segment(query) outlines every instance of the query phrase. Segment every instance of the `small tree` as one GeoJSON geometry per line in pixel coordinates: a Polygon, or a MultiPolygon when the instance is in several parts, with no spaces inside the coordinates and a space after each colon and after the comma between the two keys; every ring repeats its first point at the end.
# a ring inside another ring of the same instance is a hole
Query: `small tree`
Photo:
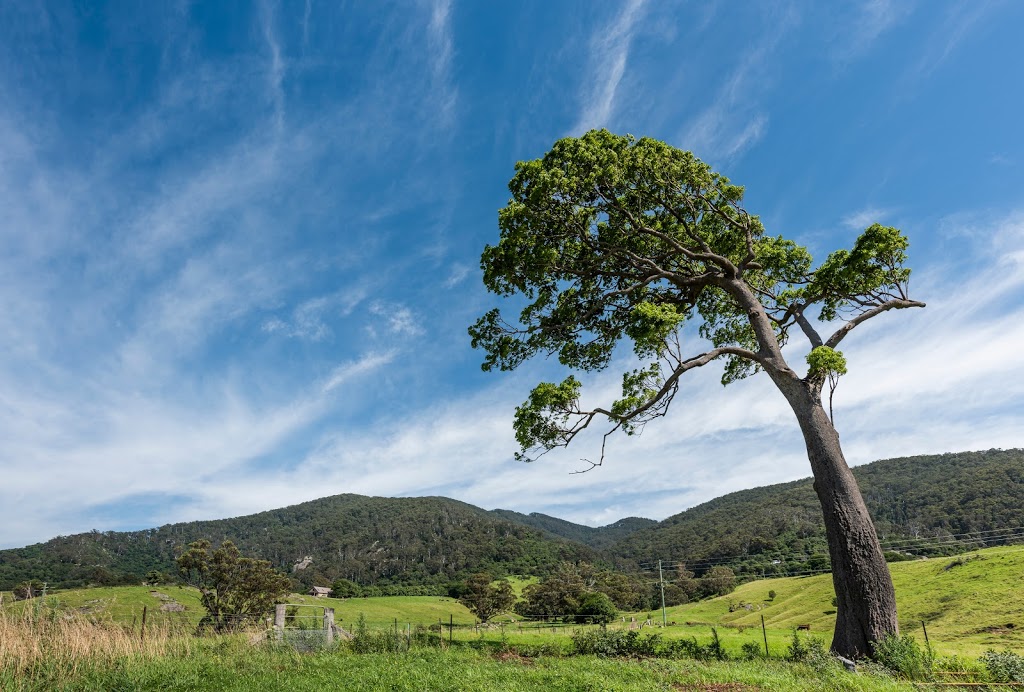
{"type": "Polygon", "coordinates": [[[760,220],[741,207],[743,191],[692,155],[653,139],[618,136],[603,130],[561,140],[541,159],[518,163],[509,187],[513,197],[499,213],[500,242],[484,250],[481,260],[486,288],[502,296],[520,295],[527,301],[515,321],[506,320],[499,309],[490,310],[469,329],[473,345],[486,350],[483,369],[513,370],[532,356],[555,356],[566,367],[591,372],[607,367],[619,342],[630,343],[641,367],[623,375],[621,398],[605,406],[583,406],[580,381],[571,375],[559,383],[540,383],[515,413],[514,428],[521,450],[516,457],[527,461],[570,442],[596,421],[608,421],[606,437],[618,431],[633,434],[668,411],[685,373],[717,361],[724,363],[723,385],[763,371],[790,405],[803,435],[826,530],[834,582],[839,599],[833,650],[851,658],[871,655],[872,643],[898,631],[894,590],[875,530],[856,482],[844,458],[836,429],[822,404],[822,388],[847,370],[838,346],[859,324],[889,311],[925,306],[908,296],[907,240],[899,230],[874,223],[857,238],[852,249],[835,251],[815,268],[809,251],[788,238],[767,236],[760,220]],[[783,347],[795,333],[808,340],[807,369],[803,376],[785,359],[783,347]],[[690,354],[683,348],[698,335],[711,343],[706,350],[690,354]],[[688,322],[697,328],[681,338],[688,322]]]}
{"type": "Polygon", "coordinates": [[[158,570],[151,570],[145,574],[145,583],[152,586],[159,585],[170,582],[169,576],[158,570]]]}
{"type": "Polygon", "coordinates": [[[210,541],[200,540],[190,544],[187,551],[176,559],[177,568],[183,580],[200,591],[202,604],[208,614],[199,625],[222,631],[269,614],[277,601],[290,591],[291,582],[287,577],[276,572],[267,561],[244,557],[231,541],[224,541],[220,547],[211,551],[210,541]]]}
{"type": "Polygon", "coordinates": [[[736,578],[734,573],[730,568],[722,566],[714,566],[699,580],[700,588],[702,595],[710,597],[727,595],[736,589],[736,578]]]}
{"type": "Polygon", "coordinates": [[[43,594],[46,585],[41,581],[32,579],[22,582],[15,586],[12,592],[15,600],[27,600],[38,597],[43,594]]]}
{"type": "Polygon", "coordinates": [[[686,569],[682,564],[678,569],[678,576],[675,583],[685,596],[685,602],[695,600],[700,597],[701,589],[701,585],[699,580],[695,578],[695,573],[686,569]]]}
{"type": "Polygon", "coordinates": [[[531,584],[524,589],[521,600],[515,606],[516,612],[525,617],[548,620],[557,619],[571,620],[578,611],[580,601],[590,586],[587,580],[590,570],[589,565],[578,565],[565,562],[559,564],[555,571],[539,583],[531,584]]]}
{"type": "Polygon", "coordinates": [[[360,586],[352,581],[344,578],[339,578],[333,583],[332,588],[333,596],[339,598],[352,598],[360,596],[361,591],[360,586]]]}
{"type": "Polygon", "coordinates": [[[471,576],[466,583],[466,590],[458,600],[464,605],[483,622],[500,613],[509,610],[516,601],[515,595],[509,582],[503,579],[493,583],[490,575],[485,573],[479,573],[471,576]]]}
{"type": "Polygon", "coordinates": [[[600,592],[590,592],[583,595],[580,599],[575,619],[576,623],[586,623],[605,624],[615,619],[617,612],[614,604],[607,594],[600,592]]]}

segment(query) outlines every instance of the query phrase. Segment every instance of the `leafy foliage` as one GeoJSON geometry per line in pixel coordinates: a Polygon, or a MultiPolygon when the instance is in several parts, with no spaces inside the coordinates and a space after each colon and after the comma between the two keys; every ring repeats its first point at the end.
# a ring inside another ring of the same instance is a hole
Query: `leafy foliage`
{"type": "Polygon", "coordinates": [[[1008,649],[1003,651],[988,650],[983,654],[982,660],[993,682],[1002,683],[1024,683],[1024,657],[1008,649]]]}
{"type": "Polygon", "coordinates": [[[858,323],[888,310],[924,306],[907,296],[906,239],[899,230],[874,223],[857,238],[852,249],[835,251],[816,270],[809,252],[791,240],[766,235],[760,220],[741,207],[743,190],[695,157],[657,140],[593,130],[578,138],[561,138],[543,158],[518,163],[509,187],[511,199],[499,213],[500,242],[483,250],[481,260],[486,288],[500,296],[521,295],[528,303],[511,322],[496,308],[484,314],[469,330],[473,345],[485,351],[483,369],[512,370],[531,357],[556,355],[562,366],[589,372],[607,367],[618,344],[630,344],[642,366],[622,376],[622,396],[608,406],[585,409],[580,404],[581,382],[571,375],[560,383],[540,382],[515,412],[514,425],[521,460],[529,460],[572,441],[597,418],[606,419],[612,428],[631,434],[666,411],[685,371],[724,359],[723,385],[767,368],[776,376],[793,377],[780,352],[796,325],[818,351],[812,372],[809,382],[820,389],[819,373],[839,373],[836,345],[858,323]],[[688,358],[681,352],[680,331],[690,322],[714,348],[688,358]],[[841,315],[848,321],[826,340],[817,334],[809,310],[815,306],[826,323],[841,315]]]}
{"type": "Polygon", "coordinates": [[[42,595],[46,587],[42,581],[35,579],[29,579],[15,586],[12,590],[13,596],[15,600],[28,600],[42,595]]]}
{"type": "Polygon", "coordinates": [[[244,557],[233,543],[226,541],[217,549],[212,550],[209,541],[201,540],[190,544],[188,548],[176,561],[179,572],[185,582],[199,589],[201,594],[201,603],[208,613],[201,626],[209,625],[218,630],[230,629],[247,620],[255,620],[269,613],[280,598],[289,592],[291,584],[288,578],[274,571],[268,562],[244,557]]]}
{"type": "Polygon", "coordinates": [[[516,612],[525,617],[548,620],[560,620],[569,622],[606,621],[609,616],[614,617],[615,607],[634,611],[651,606],[653,593],[649,585],[636,576],[621,574],[597,569],[586,563],[562,563],[553,573],[538,583],[527,586],[515,608],[516,612]]]}
{"type": "Polygon", "coordinates": [[[914,638],[908,634],[901,635],[892,635],[874,644],[874,660],[903,678],[916,681],[930,681],[933,677],[934,654],[930,648],[922,648],[914,638]]]}
{"type": "Polygon", "coordinates": [[[510,583],[503,579],[493,583],[490,573],[476,573],[466,580],[466,590],[458,600],[478,617],[481,621],[486,622],[492,617],[510,609],[516,600],[510,583]]]}

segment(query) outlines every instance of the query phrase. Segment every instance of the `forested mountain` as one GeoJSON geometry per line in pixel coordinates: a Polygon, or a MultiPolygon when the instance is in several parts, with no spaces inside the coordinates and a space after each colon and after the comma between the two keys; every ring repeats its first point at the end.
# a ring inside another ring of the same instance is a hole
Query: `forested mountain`
{"type": "MultiPolygon", "coordinates": [[[[960,551],[970,547],[1024,541],[1024,454],[1022,449],[910,457],[879,461],[853,469],[889,559],[960,551]]],[[[609,553],[626,564],[663,562],[671,564],[682,562],[699,574],[712,564],[724,562],[739,572],[775,574],[827,568],[828,560],[821,510],[809,479],[732,493],[687,510],[634,533],[609,548],[609,553]]]]}
{"type": "Polygon", "coordinates": [[[202,537],[216,543],[231,539],[245,554],[266,559],[301,582],[324,584],[343,577],[361,584],[438,584],[483,569],[498,574],[543,574],[562,561],[599,560],[595,552],[585,545],[552,537],[535,528],[505,519],[471,505],[441,497],[389,498],[341,495],[238,518],[167,525],[156,529],[131,532],[96,532],[56,538],[48,542],[20,549],[0,551],[0,590],[31,577],[62,586],[129,581],[137,583],[150,570],[172,572],[175,550],[202,537]],[[294,572],[293,567],[307,556],[313,561],[294,572]]]}
{"type": "Polygon", "coordinates": [[[605,549],[640,529],[658,525],[655,520],[637,517],[628,517],[602,527],[592,527],[573,523],[562,519],[539,513],[524,514],[504,509],[491,510],[491,513],[506,519],[542,530],[549,535],[585,544],[595,549],[605,549]]]}
{"type": "MultiPolygon", "coordinates": [[[[150,570],[172,572],[175,550],[196,539],[233,540],[245,554],[264,558],[305,584],[324,584],[343,577],[363,585],[440,584],[483,570],[496,574],[548,574],[561,560],[611,564],[626,572],[661,561],[670,565],[682,562],[699,575],[713,564],[726,564],[740,573],[776,574],[828,568],[821,512],[809,479],[728,494],[659,522],[631,517],[600,528],[582,526],[546,515],[482,509],[446,498],[387,498],[341,495],[239,518],[175,524],[145,531],[90,533],[56,538],[46,543],[0,552],[0,590],[30,578],[48,581],[52,586],[74,586],[90,583],[138,582],[150,570]],[[303,569],[292,572],[293,566],[308,556],[313,560],[303,569]]],[[[970,547],[1024,541],[1024,450],[994,450],[882,460],[854,469],[882,540],[892,559],[962,550],[970,547]]]]}

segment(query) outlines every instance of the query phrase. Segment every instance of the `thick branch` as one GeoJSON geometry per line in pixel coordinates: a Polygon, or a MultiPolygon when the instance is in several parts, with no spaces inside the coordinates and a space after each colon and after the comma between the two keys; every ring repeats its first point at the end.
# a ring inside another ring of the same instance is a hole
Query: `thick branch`
{"type": "Polygon", "coordinates": [[[793,313],[796,321],[805,335],[811,343],[813,349],[823,345],[821,337],[811,324],[804,314],[805,305],[800,305],[793,313]]]}
{"type": "Polygon", "coordinates": [[[849,332],[853,330],[856,326],[877,315],[892,309],[903,309],[917,307],[926,307],[925,303],[920,301],[899,299],[894,299],[886,302],[853,318],[847,322],[841,327],[826,341],[824,345],[833,348],[838,345],[849,332]]]}

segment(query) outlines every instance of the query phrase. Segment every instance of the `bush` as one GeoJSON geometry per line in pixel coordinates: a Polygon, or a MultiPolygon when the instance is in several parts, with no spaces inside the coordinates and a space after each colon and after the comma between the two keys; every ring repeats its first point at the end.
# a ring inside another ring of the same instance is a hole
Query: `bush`
{"type": "Polygon", "coordinates": [[[391,653],[409,650],[409,644],[404,636],[390,630],[378,632],[370,631],[367,626],[365,616],[361,613],[354,630],[352,639],[349,643],[350,650],[356,653],[391,653]]]}
{"type": "Polygon", "coordinates": [[[761,644],[753,641],[749,641],[744,643],[741,648],[745,659],[752,660],[762,657],[764,654],[761,644]]]}
{"type": "Polygon", "coordinates": [[[832,656],[822,640],[814,637],[801,638],[794,629],[793,638],[786,654],[787,660],[794,662],[803,663],[819,671],[823,671],[829,668],[837,667],[838,663],[832,656]]]}
{"type": "Polygon", "coordinates": [[[1008,649],[1001,652],[990,650],[986,651],[981,658],[993,682],[1006,683],[1024,683],[1024,658],[1008,649]]]}
{"type": "Polygon", "coordinates": [[[574,653],[584,655],[594,655],[610,657],[615,656],[644,656],[653,657],[658,655],[662,637],[656,634],[642,635],[636,630],[624,631],[620,630],[594,629],[592,630],[578,630],[572,635],[574,653]]]}
{"type": "Polygon", "coordinates": [[[586,594],[580,599],[577,613],[574,620],[578,623],[587,623],[606,624],[616,618],[617,612],[614,603],[606,594],[599,592],[591,592],[586,594]]]}
{"type": "Polygon", "coordinates": [[[909,634],[901,635],[891,635],[874,644],[874,657],[876,661],[900,677],[910,680],[921,681],[931,680],[933,676],[934,655],[930,648],[922,649],[915,639],[909,634]]]}

